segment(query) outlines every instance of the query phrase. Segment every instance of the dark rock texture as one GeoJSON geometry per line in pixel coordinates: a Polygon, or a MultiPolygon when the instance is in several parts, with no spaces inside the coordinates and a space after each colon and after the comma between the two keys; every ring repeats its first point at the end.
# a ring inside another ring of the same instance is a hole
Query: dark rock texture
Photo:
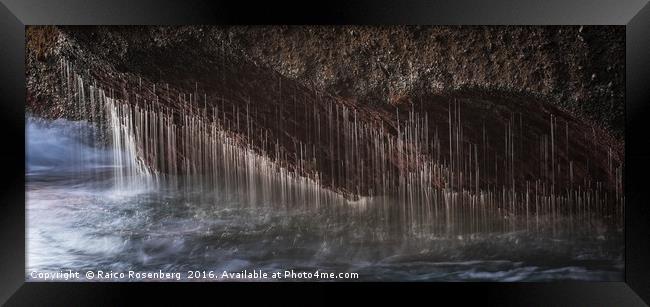
{"type": "Polygon", "coordinates": [[[253,59],[272,67],[286,76],[314,86],[319,89],[345,97],[352,97],[371,103],[393,102],[427,93],[449,92],[461,88],[496,89],[538,95],[567,110],[592,119],[622,137],[624,102],[624,34],[624,27],[408,27],[378,27],[356,26],[352,27],[252,27],[231,29],[232,40],[253,59]]]}
{"type": "MultiPolygon", "coordinates": [[[[624,27],[496,27],[336,26],[271,27],[267,26],[201,27],[185,26],[180,27],[29,27],[27,31],[27,110],[39,116],[77,118],[78,113],[62,88],[61,59],[70,60],[87,79],[99,82],[117,97],[134,97],[131,101],[156,99],[152,87],[165,88],[165,95],[158,92],[161,102],[180,111],[176,98],[181,92],[205,95],[210,107],[218,105],[231,122],[250,105],[255,130],[268,131],[270,139],[279,141],[286,165],[296,165],[296,144],[310,144],[317,162],[303,169],[303,175],[311,176],[318,171],[331,188],[348,193],[364,194],[368,187],[358,187],[360,180],[343,167],[328,172],[329,166],[341,160],[326,140],[314,143],[311,137],[320,125],[299,114],[300,105],[308,103],[322,115],[330,104],[344,106],[359,113],[359,120],[370,125],[384,125],[395,135],[399,121],[407,120],[407,111],[413,108],[437,116],[441,124],[446,119],[451,101],[458,99],[465,101],[476,122],[495,122],[486,129],[494,137],[494,151],[505,147],[495,139],[501,137],[508,111],[530,115],[529,138],[538,137],[543,133],[550,114],[572,124],[572,131],[567,133],[576,144],[567,154],[557,153],[565,159],[593,159],[600,164],[575,170],[582,176],[605,176],[608,168],[606,148],[612,148],[615,162],[623,163],[624,66],[624,27]]],[[[540,161],[517,165],[522,178],[533,179],[540,161]]],[[[480,143],[481,131],[476,127],[465,127],[469,142],[480,143]]],[[[391,167],[397,170],[411,167],[396,157],[389,157],[391,167]]],[[[233,132],[245,137],[245,131],[237,125],[232,127],[233,132]]],[[[522,146],[519,154],[540,149],[522,146]]],[[[431,131],[437,128],[444,132],[445,126],[431,125],[431,131]]],[[[442,138],[442,148],[450,145],[442,138]]],[[[259,152],[271,153],[260,146],[259,152]]]]}
{"type": "MultiPolygon", "coordinates": [[[[85,50],[114,64],[118,70],[139,73],[156,81],[176,83],[191,79],[200,80],[202,68],[210,68],[225,49],[256,64],[270,67],[290,79],[340,97],[357,99],[365,103],[393,103],[426,94],[447,92],[462,88],[490,90],[496,89],[536,95],[576,115],[592,120],[621,139],[623,135],[624,95],[624,27],[578,26],[524,27],[500,26],[478,27],[402,26],[289,26],[281,27],[256,26],[236,27],[103,27],[60,28],[76,39],[85,50]]],[[[35,70],[29,69],[27,75],[35,75],[35,70]]],[[[36,58],[44,58],[38,50],[36,58]]]]}

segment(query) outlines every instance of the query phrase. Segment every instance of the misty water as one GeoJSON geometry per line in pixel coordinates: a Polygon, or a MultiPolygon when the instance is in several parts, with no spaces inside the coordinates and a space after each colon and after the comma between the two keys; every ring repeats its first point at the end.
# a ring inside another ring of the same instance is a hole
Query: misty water
{"type": "MultiPolygon", "coordinates": [[[[383,281],[478,281],[623,280],[623,231],[594,220],[589,225],[561,219],[535,225],[503,231],[465,232],[407,232],[397,219],[391,219],[374,208],[372,200],[364,201],[363,209],[326,208],[309,205],[295,206],[252,202],[242,195],[220,188],[199,187],[187,178],[173,178],[175,184],[133,184],[116,187],[115,178],[122,166],[114,163],[115,150],[93,144],[94,126],[81,122],[28,118],[26,130],[26,203],[27,224],[26,235],[26,279],[31,280],[31,272],[57,272],[68,269],[83,272],[87,270],[157,272],[180,272],[185,278],[188,271],[236,272],[258,270],[270,273],[289,270],[300,272],[352,272],[360,274],[358,280],[383,281]]],[[[517,221],[513,223],[525,225],[531,221],[517,221]]],[[[360,206],[357,202],[349,202],[351,207],[360,206]]]]}

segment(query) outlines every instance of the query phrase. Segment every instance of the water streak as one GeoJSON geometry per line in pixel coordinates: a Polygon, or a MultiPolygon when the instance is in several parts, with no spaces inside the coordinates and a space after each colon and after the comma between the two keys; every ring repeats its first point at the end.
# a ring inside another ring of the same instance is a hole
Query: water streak
{"type": "MultiPolygon", "coordinates": [[[[561,126],[556,117],[550,114],[548,131],[538,134],[537,141],[523,138],[524,122],[513,113],[505,122],[502,141],[490,140],[483,127],[483,142],[473,143],[465,136],[462,103],[449,103],[447,123],[433,123],[428,116],[413,109],[405,113],[396,108],[395,127],[383,121],[360,120],[355,106],[327,100],[299,103],[294,99],[294,113],[318,128],[301,132],[308,134],[306,142],[293,140],[293,148],[279,139],[269,139],[269,129],[254,124],[249,101],[246,106],[209,101],[198,93],[178,94],[176,106],[161,103],[152,83],[153,100],[139,99],[137,94],[116,95],[76,73],[71,62],[61,61],[65,92],[80,112],[80,117],[101,127],[105,122],[115,154],[114,163],[121,166],[115,177],[117,189],[157,187],[163,184],[183,189],[219,190],[243,196],[250,205],[266,205],[293,208],[353,211],[361,215],[368,206],[376,208],[387,229],[399,224],[400,231],[413,235],[435,232],[453,235],[458,233],[488,231],[536,230],[546,223],[554,223],[568,215],[575,224],[591,223],[594,218],[613,217],[615,223],[622,223],[623,204],[622,165],[608,159],[608,175],[615,184],[582,176],[583,182],[575,181],[575,169],[589,169],[589,160],[580,161],[569,158],[568,149],[560,156],[561,142],[570,147],[569,123],[565,122],[565,139],[559,139],[561,126]],[[519,170],[529,154],[524,148],[539,148],[539,169],[533,180],[520,178],[519,170]],[[436,124],[446,124],[449,138],[436,128],[436,124]],[[503,150],[494,149],[490,144],[504,144],[503,150]],[[326,148],[329,157],[323,159],[322,148],[326,148]]],[[[283,129],[298,131],[297,120],[288,120],[283,109],[277,109],[277,124],[283,129]]],[[[611,153],[611,149],[601,149],[585,134],[585,142],[591,144],[593,150],[611,153]]],[[[137,91],[143,91],[140,79],[137,91]]]]}

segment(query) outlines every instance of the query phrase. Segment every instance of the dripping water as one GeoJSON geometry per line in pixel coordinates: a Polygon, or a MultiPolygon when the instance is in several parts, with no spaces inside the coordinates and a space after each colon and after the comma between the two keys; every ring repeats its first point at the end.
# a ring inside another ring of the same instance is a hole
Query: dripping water
{"type": "MultiPolygon", "coordinates": [[[[322,243],[311,256],[326,254],[328,260],[352,256],[343,249],[343,242],[361,242],[364,246],[386,246],[380,254],[387,259],[391,253],[406,254],[422,251],[431,255],[431,244],[443,240],[448,247],[455,246],[462,250],[486,237],[513,236],[517,242],[531,236],[544,242],[551,232],[556,237],[567,231],[577,236],[597,234],[609,238],[602,221],[594,217],[612,214],[620,225],[624,200],[621,183],[622,165],[610,158],[607,168],[615,182],[613,193],[597,181],[573,182],[576,166],[588,162],[557,156],[562,142],[569,145],[569,124],[565,122],[565,140],[561,139],[561,122],[551,115],[548,127],[538,138],[539,168],[536,179],[519,182],[517,167],[529,153],[524,152],[521,118],[512,113],[504,125],[502,148],[489,145],[498,141],[483,132],[483,142],[472,142],[463,124],[464,106],[458,101],[449,102],[447,121],[439,122],[415,110],[396,110],[394,125],[360,120],[357,106],[314,100],[312,116],[304,116],[318,128],[306,133],[312,137],[287,145],[269,137],[272,133],[252,124],[250,101],[243,105],[228,104],[223,97],[213,104],[206,94],[200,95],[196,84],[194,94],[177,94],[178,107],[161,103],[162,98],[170,96],[170,89],[156,92],[155,85],[138,78],[137,93],[149,88],[152,95],[119,94],[76,73],[72,63],[61,61],[63,86],[69,102],[76,104],[79,120],[90,127],[90,151],[103,151],[110,157],[112,186],[110,195],[135,194],[140,198],[122,203],[131,212],[118,218],[133,221],[140,211],[133,203],[144,203],[145,212],[156,204],[173,212],[180,209],[169,208],[177,201],[203,223],[197,229],[214,236],[228,234],[234,220],[228,220],[226,229],[219,225],[220,218],[210,219],[226,203],[236,203],[238,210],[249,210],[242,217],[259,212],[253,219],[258,226],[277,218],[297,218],[299,225],[294,234],[319,237],[322,243]],[[326,147],[337,159],[322,160],[315,148],[326,147]],[[173,191],[181,200],[170,201],[161,191],[173,191]],[[328,232],[342,244],[337,250],[328,232]],[[399,250],[389,244],[396,241],[403,242],[399,250]],[[104,144],[91,144],[98,139],[106,140],[104,144]]],[[[280,107],[274,114],[281,124],[289,111],[280,107]]],[[[288,121],[280,128],[297,130],[288,121]]],[[[435,252],[451,258],[447,249],[435,252]]],[[[303,238],[294,237],[292,248],[303,238]]],[[[159,225],[169,226],[164,218],[159,225]]],[[[74,149],[74,154],[87,151],[74,149]]],[[[278,81],[278,88],[287,87],[278,81]]]]}

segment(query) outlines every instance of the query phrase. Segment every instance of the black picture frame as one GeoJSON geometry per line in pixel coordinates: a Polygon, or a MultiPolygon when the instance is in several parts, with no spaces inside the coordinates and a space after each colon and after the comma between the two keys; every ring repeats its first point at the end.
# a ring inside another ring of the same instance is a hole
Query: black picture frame
{"type": "Polygon", "coordinates": [[[366,304],[374,300],[381,301],[391,297],[403,299],[423,296],[435,301],[465,302],[470,301],[499,305],[548,306],[645,306],[650,300],[650,197],[645,180],[650,170],[650,142],[645,135],[650,129],[650,85],[650,5],[647,0],[539,1],[530,0],[454,1],[382,1],[278,3],[268,2],[259,4],[247,2],[150,0],[146,1],[96,1],[73,0],[51,1],[23,0],[0,0],[0,100],[2,104],[0,119],[3,142],[0,146],[2,189],[0,204],[0,302],[10,305],[121,305],[134,302],[131,295],[146,294],[148,302],[180,299],[184,302],[197,299],[210,299],[217,303],[228,301],[249,303],[253,300],[269,303],[312,305],[328,302],[351,303],[340,294],[345,289],[366,304]],[[24,192],[25,158],[25,25],[42,25],[46,24],[67,25],[200,24],[411,24],[446,25],[626,25],[626,64],[625,173],[626,205],[625,282],[500,283],[402,283],[262,284],[98,283],[26,283],[24,274],[25,260],[25,196],[24,192]],[[297,300],[296,294],[307,295],[307,301],[297,300]],[[245,290],[241,296],[232,295],[232,290],[245,290]]]}

